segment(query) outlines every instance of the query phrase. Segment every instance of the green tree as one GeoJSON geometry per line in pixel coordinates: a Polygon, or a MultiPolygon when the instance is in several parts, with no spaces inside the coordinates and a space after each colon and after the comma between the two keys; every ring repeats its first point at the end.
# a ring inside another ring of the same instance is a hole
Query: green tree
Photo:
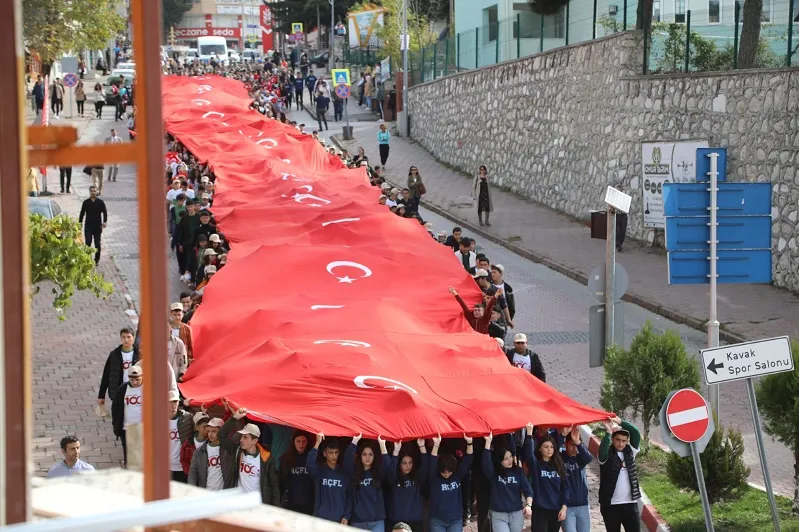
{"type": "MultiPolygon", "coordinates": [[[[306,33],[317,26],[317,6],[321,12],[319,17],[322,27],[329,26],[330,17],[330,8],[327,0],[281,0],[268,3],[273,17],[273,26],[275,30],[285,34],[290,33],[292,22],[303,22],[306,33]]],[[[355,3],[354,0],[335,0],[335,18],[336,22],[345,20],[347,13],[355,3]]]]}
{"type": "Polygon", "coordinates": [[[601,390],[600,404],[605,410],[614,412],[620,417],[625,418],[628,411],[641,420],[644,439],[648,441],[650,428],[653,423],[657,426],[659,411],[667,396],[673,390],[685,388],[700,388],[700,378],[696,361],[688,355],[678,334],[670,329],[659,335],[654,331],[651,323],[648,321],[633,340],[629,350],[624,349],[615,345],[608,349],[604,362],[605,370],[604,380],[601,390]]]}
{"type": "MultiPolygon", "coordinates": [[[[712,505],[719,501],[726,501],[738,499],[742,496],[747,486],[750,469],[744,464],[744,445],[742,436],[740,431],[729,427],[725,432],[723,427],[717,427],[705,450],[700,456],[703,474],[709,501],[712,505]]],[[[668,454],[667,463],[667,474],[671,482],[676,486],[683,489],[689,489],[698,493],[697,478],[692,457],[682,458],[673,452],[668,454]]]]}
{"type": "Polygon", "coordinates": [[[50,220],[37,214],[31,214],[29,218],[29,242],[30,248],[32,297],[41,291],[41,282],[52,282],[53,306],[59,313],[59,319],[65,319],[64,312],[72,303],[72,296],[79,290],[88,290],[97,297],[105,299],[111,294],[113,287],[95,268],[94,257],[94,249],[83,244],[81,237],[81,227],[78,221],[66,215],[60,215],[50,220]]]}
{"type": "Polygon", "coordinates": [[[185,13],[191,9],[192,5],[192,0],[162,0],[163,12],[162,16],[163,24],[164,36],[168,36],[170,28],[179,24],[181,21],[185,13]]]}
{"type": "MultiPolygon", "coordinates": [[[[392,71],[400,70],[401,61],[400,38],[403,23],[402,14],[402,0],[382,0],[381,5],[386,11],[384,15],[384,25],[375,31],[375,36],[383,42],[383,53],[391,57],[392,71]]],[[[420,6],[420,2],[408,2],[408,9],[409,63],[414,53],[419,53],[423,47],[429,46],[437,41],[438,33],[431,29],[429,14],[436,12],[437,4],[432,2],[424,8],[420,7],[418,11],[414,9],[414,5],[420,6]]],[[[362,5],[363,8],[368,8],[368,5],[362,5]]]]}
{"type": "Polygon", "coordinates": [[[125,19],[116,12],[117,2],[113,0],[23,0],[23,34],[26,47],[40,55],[45,73],[49,73],[50,66],[67,52],[78,53],[87,49],[94,50],[104,48],[109,40],[125,29],[125,19]]]}
{"type": "MultiPolygon", "coordinates": [[[[765,421],[764,428],[767,433],[787,446],[794,454],[794,496],[792,510],[799,515],[799,369],[792,372],[787,372],[769,375],[761,379],[757,386],[757,399],[760,412],[765,421]]],[[[794,367],[799,367],[799,342],[793,340],[792,345],[792,354],[794,362],[794,367]]]]}

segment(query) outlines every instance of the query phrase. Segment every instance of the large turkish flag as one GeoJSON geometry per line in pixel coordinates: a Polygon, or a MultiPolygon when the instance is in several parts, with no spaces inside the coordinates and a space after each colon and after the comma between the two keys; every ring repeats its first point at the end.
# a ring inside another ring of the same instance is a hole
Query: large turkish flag
{"type": "Polygon", "coordinates": [[[473,331],[446,287],[454,286],[469,304],[480,300],[480,290],[449,249],[435,242],[417,221],[397,217],[377,202],[380,192],[370,185],[364,169],[349,170],[310,136],[248,109],[249,101],[240,82],[210,76],[202,78],[167,77],[164,81],[164,114],[167,128],[201,160],[210,162],[218,178],[213,209],[221,229],[233,244],[227,263],[206,287],[203,303],[192,321],[196,357],[180,389],[198,405],[224,399],[248,409],[252,417],[328,434],[378,436],[392,439],[506,432],[527,425],[567,425],[607,419],[608,413],[580,404],[510,364],[493,339],[473,331]]]}

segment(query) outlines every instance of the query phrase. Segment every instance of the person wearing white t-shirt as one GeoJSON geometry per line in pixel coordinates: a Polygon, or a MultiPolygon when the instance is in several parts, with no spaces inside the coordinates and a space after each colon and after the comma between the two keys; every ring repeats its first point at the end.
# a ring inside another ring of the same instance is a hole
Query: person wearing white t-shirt
{"type": "Polygon", "coordinates": [[[169,448],[171,480],[186,483],[189,463],[183,464],[181,460],[181,449],[184,442],[192,442],[194,434],[194,425],[192,413],[180,410],[179,405],[180,400],[178,392],[169,392],[169,448]]]}
{"type": "Polygon", "coordinates": [[[121,384],[128,381],[128,370],[130,366],[138,362],[140,357],[138,349],[135,345],[135,335],[133,329],[126,327],[120,331],[120,345],[111,352],[106,360],[101,379],[97,401],[99,405],[104,405],[106,394],[113,399],[117,390],[121,384]]]}
{"type": "Polygon", "coordinates": [[[224,452],[234,457],[231,470],[231,483],[226,488],[238,487],[241,491],[250,492],[254,491],[261,492],[262,503],[276,506],[280,505],[280,491],[275,459],[271,455],[270,450],[260,444],[260,429],[252,423],[248,423],[231,437],[233,431],[247,414],[247,409],[239,408],[227,422],[221,427],[219,438],[224,452]]]}
{"type": "Polygon", "coordinates": [[[206,439],[195,452],[192,458],[188,479],[188,484],[218,492],[234,482],[231,478],[224,478],[230,469],[223,467],[223,463],[233,459],[231,455],[226,455],[224,450],[220,444],[219,435],[220,430],[224,423],[221,418],[212,418],[206,426],[206,439]]]}
{"type": "Polygon", "coordinates": [[[123,463],[127,465],[127,442],[126,437],[127,427],[142,423],[142,404],[143,400],[142,367],[133,364],[128,371],[128,382],[122,384],[117,390],[112,403],[112,423],[115,436],[120,439],[123,450],[123,463]]]}
{"type": "Polygon", "coordinates": [[[629,422],[623,421],[616,416],[605,422],[606,433],[600,445],[598,456],[600,467],[600,479],[599,498],[601,513],[607,529],[612,532],[620,531],[622,526],[626,532],[640,532],[640,519],[637,502],[641,497],[639,482],[635,458],[640,448],[640,434],[637,428],[629,422]]]}

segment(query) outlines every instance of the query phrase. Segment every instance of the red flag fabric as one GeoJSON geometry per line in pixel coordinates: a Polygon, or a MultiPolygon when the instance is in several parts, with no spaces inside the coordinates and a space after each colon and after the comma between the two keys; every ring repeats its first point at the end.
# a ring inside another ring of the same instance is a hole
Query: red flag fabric
{"type": "Polygon", "coordinates": [[[560,426],[608,419],[609,413],[578,403],[510,363],[493,338],[473,332],[447,287],[454,286],[469,305],[480,301],[480,290],[450,249],[435,242],[416,220],[399,218],[377,202],[379,191],[370,185],[364,169],[348,169],[310,136],[248,109],[250,101],[229,79],[208,76],[200,78],[166,77],[163,84],[165,126],[201,160],[211,162],[217,177],[213,211],[221,229],[233,244],[226,263],[205,288],[203,302],[192,320],[196,356],[180,388],[196,405],[224,399],[247,408],[251,417],[333,435],[380,436],[396,440],[437,435],[455,437],[512,431],[528,424],[560,426]]]}

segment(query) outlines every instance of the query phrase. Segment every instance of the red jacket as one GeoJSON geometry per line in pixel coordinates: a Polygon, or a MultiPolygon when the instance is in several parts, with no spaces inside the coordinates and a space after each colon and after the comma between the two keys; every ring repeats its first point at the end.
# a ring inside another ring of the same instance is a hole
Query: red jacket
{"type": "Polygon", "coordinates": [[[495,302],[496,302],[496,297],[492,296],[488,298],[485,310],[483,316],[478,320],[474,315],[472,310],[465,303],[459,295],[455,298],[461,306],[465,317],[474,330],[480,333],[488,334],[488,329],[491,319],[491,312],[495,302]]]}

